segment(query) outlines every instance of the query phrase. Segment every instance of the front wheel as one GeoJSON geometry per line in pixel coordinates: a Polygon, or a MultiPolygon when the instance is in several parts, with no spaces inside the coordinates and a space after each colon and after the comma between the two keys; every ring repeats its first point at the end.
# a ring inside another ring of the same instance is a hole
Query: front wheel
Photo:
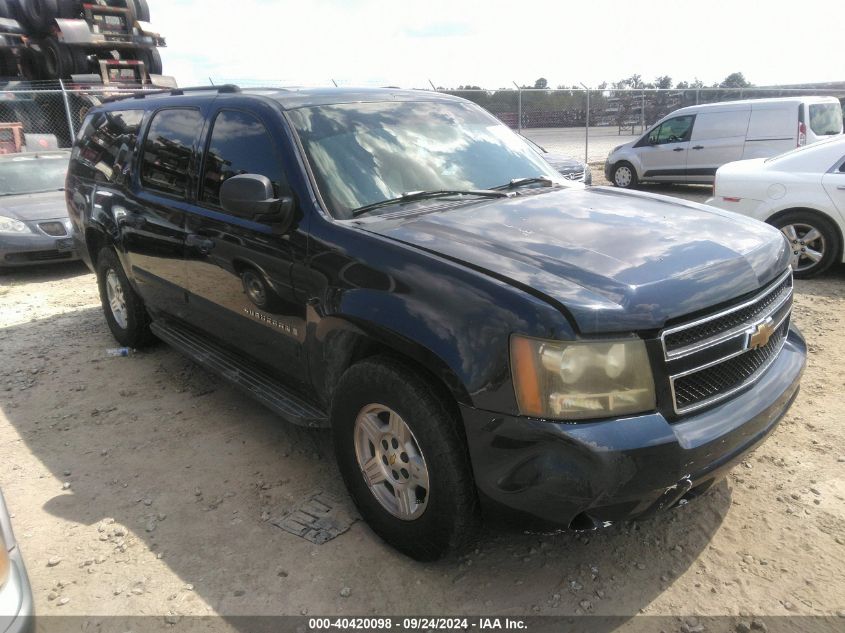
{"type": "Polygon", "coordinates": [[[100,295],[106,321],[115,339],[125,347],[140,348],[150,344],[155,340],[150,330],[150,320],[142,300],[132,287],[115,252],[109,248],[105,248],[100,251],[97,261],[97,276],[100,295]]]}
{"type": "Polygon", "coordinates": [[[435,560],[472,542],[479,524],[478,502],[466,448],[457,417],[437,390],[406,365],[390,358],[367,359],[347,370],[337,388],[332,406],[332,423],[336,455],[345,484],[364,519],[377,534],[396,549],[417,560],[435,560]]]}
{"type": "Polygon", "coordinates": [[[771,221],[772,225],[781,230],[789,243],[791,254],[790,262],[795,278],[809,278],[822,273],[833,264],[841,248],[839,235],[831,221],[815,213],[806,211],[792,211],[778,217],[771,221]]]}
{"type": "Polygon", "coordinates": [[[612,181],[615,186],[622,188],[632,188],[636,186],[638,181],[636,170],[634,168],[630,163],[624,162],[619,162],[614,168],[612,174],[612,181]]]}

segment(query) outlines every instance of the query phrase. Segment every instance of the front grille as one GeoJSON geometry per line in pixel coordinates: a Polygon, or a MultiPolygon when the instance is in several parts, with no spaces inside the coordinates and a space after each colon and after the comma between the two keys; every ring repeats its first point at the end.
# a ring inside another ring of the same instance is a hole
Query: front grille
{"type": "Polygon", "coordinates": [[[661,336],[675,413],[680,415],[724,400],[757,380],[780,353],[788,334],[792,305],[793,280],[790,269],[772,283],[751,298],[739,301],[734,305],[665,330],[661,336]]]}
{"type": "Polygon", "coordinates": [[[785,319],[766,345],[760,348],[746,352],[717,364],[673,380],[673,390],[676,409],[683,411],[717,399],[721,400],[742,388],[750,379],[760,374],[773,362],[780,350],[788,333],[789,319],[785,319]]]}
{"type": "Polygon", "coordinates": [[[41,230],[49,236],[58,237],[67,236],[67,230],[63,222],[54,221],[52,222],[43,222],[38,225],[41,230]]]}
{"type": "Polygon", "coordinates": [[[584,179],[584,171],[573,171],[575,172],[562,173],[563,177],[568,180],[576,181],[580,181],[584,179]]]}
{"type": "Polygon", "coordinates": [[[738,328],[743,328],[768,311],[771,306],[780,304],[791,296],[793,284],[792,274],[788,274],[772,286],[748,301],[711,316],[705,317],[690,324],[667,330],[663,336],[664,348],[668,355],[673,356],[689,347],[697,345],[730,332],[738,328]]]}

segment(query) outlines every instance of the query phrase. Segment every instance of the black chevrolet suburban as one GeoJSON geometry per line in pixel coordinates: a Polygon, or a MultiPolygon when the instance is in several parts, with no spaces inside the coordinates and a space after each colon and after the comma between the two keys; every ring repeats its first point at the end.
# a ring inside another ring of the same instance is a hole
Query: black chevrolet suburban
{"type": "Polygon", "coordinates": [[[342,477],[362,515],[383,539],[415,559],[430,560],[469,543],[485,509],[532,529],[590,529],[668,508],[705,491],[771,433],[796,396],[806,357],[805,342],[790,321],[793,287],[787,244],[777,229],[716,209],[648,194],[572,184],[553,170],[528,144],[491,115],[465,100],[432,92],[379,89],[252,89],[226,87],[186,89],[116,101],[90,110],[75,143],[65,190],[80,252],[97,276],[107,324],[120,344],[137,348],[159,338],[215,371],[296,425],[331,427],[342,477]]]}

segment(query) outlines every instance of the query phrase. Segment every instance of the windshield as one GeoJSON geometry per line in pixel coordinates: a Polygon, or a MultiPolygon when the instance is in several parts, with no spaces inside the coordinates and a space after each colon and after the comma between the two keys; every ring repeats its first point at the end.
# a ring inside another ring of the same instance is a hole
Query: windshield
{"type": "Polygon", "coordinates": [[[481,190],[509,183],[514,178],[545,176],[556,182],[561,181],[557,174],[525,141],[496,119],[474,105],[457,102],[381,102],[341,104],[300,108],[288,113],[300,137],[320,190],[333,216],[343,219],[349,218],[353,210],[382,201],[396,198],[407,192],[442,190],[481,190]]]}
{"type": "Polygon", "coordinates": [[[60,190],[64,188],[69,158],[67,154],[41,154],[43,155],[21,156],[0,159],[0,195],[16,195],[60,190]]]}
{"type": "Polygon", "coordinates": [[[810,129],[817,135],[834,135],[843,132],[843,117],[841,105],[833,103],[827,103],[825,104],[811,104],[809,107],[810,129]]]}

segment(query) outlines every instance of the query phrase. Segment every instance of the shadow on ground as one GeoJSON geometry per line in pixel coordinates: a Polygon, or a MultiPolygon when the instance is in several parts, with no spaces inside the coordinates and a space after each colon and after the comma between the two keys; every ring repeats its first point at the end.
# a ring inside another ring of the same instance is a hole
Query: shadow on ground
{"type": "Polygon", "coordinates": [[[582,613],[631,617],[646,607],[693,564],[722,522],[730,505],[730,491],[724,481],[696,502],[640,523],[621,525],[595,532],[537,536],[494,527],[486,528],[476,549],[468,555],[434,564],[417,564],[387,547],[360,522],[333,541],[318,546],[274,527],[270,520],[318,489],[349,503],[334,463],[329,433],[304,430],[279,421],[275,416],[163,344],[128,358],[108,358],[103,351],[115,345],[97,309],[86,309],[0,330],[0,352],[7,363],[0,375],[0,409],[24,443],[7,443],[2,485],[16,506],[18,531],[33,534],[22,543],[31,571],[39,613],[55,613],[55,604],[45,599],[56,577],[46,565],[48,557],[62,555],[69,570],[103,556],[69,591],[78,613],[117,615],[140,612],[208,615],[337,614],[461,614],[562,615],[582,613]],[[125,537],[110,536],[114,526],[97,529],[106,518],[129,529],[125,537]]]}

